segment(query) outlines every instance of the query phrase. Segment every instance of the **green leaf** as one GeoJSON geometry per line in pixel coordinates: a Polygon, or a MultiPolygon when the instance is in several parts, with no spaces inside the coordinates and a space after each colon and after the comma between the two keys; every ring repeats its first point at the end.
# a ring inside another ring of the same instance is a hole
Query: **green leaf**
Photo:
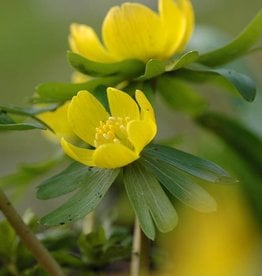
{"type": "Polygon", "coordinates": [[[40,84],[37,88],[36,86],[36,91],[40,97],[41,98],[37,101],[48,102],[63,102],[69,100],[81,90],[86,90],[92,93],[97,87],[102,86],[113,86],[119,83],[123,80],[123,76],[110,76],[112,77],[107,77],[95,78],[83,83],[72,84],[68,83],[48,83],[40,84]]]}
{"type": "Polygon", "coordinates": [[[114,261],[119,260],[124,260],[130,257],[131,249],[131,237],[128,231],[116,231],[114,228],[109,238],[106,237],[106,233],[102,227],[99,227],[97,230],[92,232],[87,235],[82,234],[78,240],[78,245],[81,252],[82,258],[87,265],[94,267],[101,267],[114,261]]]}
{"type": "Polygon", "coordinates": [[[219,166],[212,162],[198,157],[182,151],[169,147],[161,145],[152,144],[147,147],[143,150],[142,155],[145,159],[150,159],[150,160],[154,159],[156,162],[161,161],[165,162],[177,168],[178,169],[183,171],[196,177],[207,181],[216,183],[225,182],[235,182],[235,180],[223,169],[219,166]]]}
{"type": "MultiPolygon", "coordinates": [[[[71,249],[61,250],[59,249],[61,248],[57,246],[58,250],[57,248],[56,251],[52,251],[52,255],[59,264],[64,267],[70,267],[70,269],[74,269],[77,270],[77,268],[81,269],[81,268],[85,269],[85,274],[87,271],[87,270],[82,260],[77,256],[72,254],[68,254],[68,250],[70,250],[71,249]]],[[[34,271],[34,272],[29,271],[29,272],[27,275],[37,275],[41,276],[41,275],[34,271]]],[[[56,245],[56,241],[52,241],[55,243],[56,245]]],[[[45,276],[46,276],[46,274],[42,275],[45,276]]],[[[27,276],[26,275],[22,275],[25,276],[27,276]]],[[[72,248],[74,248],[73,246],[72,248]]]]}
{"type": "Polygon", "coordinates": [[[79,190],[67,201],[61,206],[45,216],[39,221],[43,224],[50,226],[68,223],[70,223],[76,220],[83,218],[85,215],[94,210],[101,201],[105,194],[116,178],[119,173],[119,169],[103,169],[95,168],[92,174],[91,174],[85,179],[85,183],[83,183],[79,190]]]}
{"type": "Polygon", "coordinates": [[[250,102],[252,102],[255,98],[256,92],[256,88],[254,82],[249,77],[245,75],[229,69],[217,69],[213,70],[213,72],[221,76],[231,84],[241,95],[244,99],[250,102]]]}
{"type": "Polygon", "coordinates": [[[198,56],[199,56],[197,51],[191,51],[186,53],[185,53],[167,62],[162,60],[154,59],[149,60],[146,64],[144,74],[137,78],[136,80],[141,81],[143,81],[148,80],[161,75],[165,72],[173,71],[181,68],[197,60],[198,56]]]}
{"type": "Polygon", "coordinates": [[[12,119],[7,113],[6,111],[0,110],[0,130],[25,130],[38,128],[42,129],[46,129],[43,126],[37,123],[29,123],[17,122],[12,119]]]}
{"type": "Polygon", "coordinates": [[[103,76],[116,75],[120,75],[128,77],[133,77],[138,75],[142,73],[144,69],[145,65],[142,61],[136,60],[126,60],[113,63],[103,63],[92,61],[87,59],[82,56],[72,52],[68,52],[67,56],[70,63],[75,69],[84,74],[92,76],[103,76]]]}
{"type": "MultiPolygon", "coordinates": [[[[103,246],[106,242],[106,238],[104,229],[100,226],[97,230],[92,232],[87,235],[81,234],[78,240],[78,245],[80,249],[81,253],[81,254],[84,258],[85,262],[90,265],[95,265],[99,266],[101,261],[101,256],[103,253],[103,246]]],[[[104,264],[103,261],[102,264],[104,264]]]]}
{"type": "Polygon", "coordinates": [[[213,113],[205,113],[197,118],[197,122],[201,125],[212,131],[220,137],[238,153],[246,163],[250,166],[252,170],[256,170],[258,174],[261,174],[262,168],[262,143],[261,139],[249,130],[243,125],[237,121],[231,118],[227,118],[227,117],[221,114],[213,113]]]}
{"type": "Polygon", "coordinates": [[[218,66],[229,62],[247,53],[250,48],[261,38],[262,34],[262,11],[260,10],[256,17],[252,20],[246,28],[232,41],[227,45],[223,47],[213,51],[204,54],[199,57],[198,62],[209,66],[218,66]]]}
{"type": "Polygon", "coordinates": [[[152,173],[151,173],[138,161],[137,161],[129,165],[124,168],[124,173],[123,177],[126,190],[130,201],[138,218],[140,224],[142,229],[148,238],[154,239],[155,235],[155,231],[154,226],[152,219],[152,217],[158,229],[162,232],[167,232],[172,230],[176,226],[177,222],[177,215],[175,210],[169,199],[152,173]]]}
{"type": "Polygon", "coordinates": [[[199,55],[200,54],[196,51],[190,51],[183,54],[179,57],[177,57],[169,62],[166,66],[166,72],[171,71],[177,70],[190,64],[194,62],[198,59],[199,55]]]}
{"type": "Polygon", "coordinates": [[[188,83],[182,79],[177,77],[171,77],[164,75],[158,78],[157,84],[157,88],[161,95],[169,106],[176,110],[181,111],[187,112],[193,115],[203,111],[203,110],[206,105],[203,97],[198,94],[198,92],[188,85],[188,83]]]}
{"type": "Polygon", "coordinates": [[[64,170],[58,174],[46,180],[41,184],[37,188],[37,197],[40,199],[48,199],[57,197],[66,194],[75,190],[83,185],[85,185],[89,178],[98,173],[99,170],[95,169],[97,168],[88,167],[77,162],[75,162],[70,165],[64,170]]]}
{"type": "Polygon", "coordinates": [[[39,123],[40,121],[34,116],[40,113],[56,109],[57,107],[57,103],[56,105],[52,105],[47,107],[42,108],[28,107],[22,107],[10,105],[6,106],[0,106],[0,130],[23,130],[40,129],[44,130],[48,128],[48,126],[43,122],[39,123]],[[21,116],[26,116],[31,118],[35,121],[29,122],[25,122],[20,120],[19,122],[14,121],[8,114],[8,113],[15,114],[21,116]]]}
{"type": "Polygon", "coordinates": [[[167,62],[156,59],[150,59],[146,64],[145,70],[144,74],[137,78],[138,81],[142,81],[150,79],[160,75],[165,72],[166,63],[167,62]]]}
{"type": "Polygon", "coordinates": [[[176,76],[182,77],[186,80],[199,81],[214,80],[218,80],[223,83],[227,85],[227,87],[230,91],[237,92],[246,100],[250,102],[254,100],[256,93],[256,88],[254,82],[247,76],[230,69],[215,69],[205,68],[203,69],[182,69],[176,72],[176,76]]]}
{"type": "Polygon", "coordinates": [[[216,210],[216,202],[202,187],[198,185],[194,182],[193,178],[177,169],[176,167],[166,162],[161,160],[157,160],[153,158],[145,158],[141,157],[143,162],[151,171],[166,189],[174,196],[182,202],[187,205],[201,212],[212,212],[216,210]]]}
{"type": "Polygon", "coordinates": [[[38,123],[30,122],[32,123],[22,123],[0,124],[0,130],[13,130],[22,131],[26,130],[39,129],[44,130],[47,128],[42,125],[38,123]]]}
{"type": "Polygon", "coordinates": [[[0,123],[1,125],[10,124],[15,124],[15,121],[4,111],[0,110],[0,123]]]}
{"type": "Polygon", "coordinates": [[[38,119],[34,116],[42,112],[53,110],[58,107],[56,106],[58,105],[54,105],[42,108],[26,107],[22,107],[11,105],[7,105],[9,106],[0,106],[0,130],[22,130],[20,131],[36,129],[46,130],[47,126],[43,123],[35,122],[37,121],[27,122],[22,121],[17,122],[12,119],[8,114],[9,113],[23,116],[27,116],[33,119],[38,121],[38,119]]]}
{"type": "Polygon", "coordinates": [[[51,105],[39,108],[34,106],[33,108],[32,106],[26,107],[22,107],[13,105],[1,106],[0,107],[0,112],[1,110],[7,113],[16,114],[20,115],[27,116],[31,117],[44,112],[51,111],[55,110],[58,106],[57,104],[53,104],[51,105]]]}

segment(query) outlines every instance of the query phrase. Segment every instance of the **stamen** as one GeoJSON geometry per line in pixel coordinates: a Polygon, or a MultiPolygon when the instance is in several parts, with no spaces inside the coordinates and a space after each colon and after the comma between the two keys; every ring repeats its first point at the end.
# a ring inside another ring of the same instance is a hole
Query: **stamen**
{"type": "Polygon", "coordinates": [[[122,124],[121,126],[120,124],[120,129],[124,131],[126,130],[126,127],[122,124]]]}
{"type": "Polygon", "coordinates": [[[129,141],[127,135],[126,126],[128,122],[131,119],[128,117],[118,117],[110,116],[105,122],[101,121],[99,122],[99,126],[95,128],[96,131],[94,143],[95,147],[99,147],[99,146],[104,144],[111,143],[117,144],[122,143],[127,146],[129,147],[133,147],[129,141]]]}
{"type": "Polygon", "coordinates": [[[116,144],[120,144],[120,143],[119,139],[115,138],[114,137],[113,142],[116,144]]]}

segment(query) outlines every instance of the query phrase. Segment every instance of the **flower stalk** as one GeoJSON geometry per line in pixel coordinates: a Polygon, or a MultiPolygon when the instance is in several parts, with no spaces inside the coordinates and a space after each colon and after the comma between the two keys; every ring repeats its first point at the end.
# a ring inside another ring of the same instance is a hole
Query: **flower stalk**
{"type": "Polygon", "coordinates": [[[131,259],[130,270],[130,276],[138,276],[140,275],[145,276],[149,275],[149,263],[148,246],[149,241],[147,237],[145,236],[141,230],[138,219],[136,216],[134,226],[133,242],[131,259]]]}
{"type": "Polygon", "coordinates": [[[3,191],[0,188],[0,209],[3,213],[10,224],[14,229],[21,240],[24,244],[29,250],[38,262],[41,267],[51,276],[64,276],[62,269],[56,261],[50,254],[48,251],[25,224],[22,219],[13,206],[3,191]]]}

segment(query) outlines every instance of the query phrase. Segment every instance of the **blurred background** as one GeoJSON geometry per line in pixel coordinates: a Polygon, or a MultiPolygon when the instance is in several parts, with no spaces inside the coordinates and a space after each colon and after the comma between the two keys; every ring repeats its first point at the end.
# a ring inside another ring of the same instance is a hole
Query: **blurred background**
{"type": "MultiPolygon", "coordinates": [[[[168,274],[171,270],[180,276],[208,275],[227,276],[237,275],[250,276],[262,275],[262,271],[259,265],[262,256],[261,245],[261,224],[257,223],[262,216],[255,209],[250,196],[246,196],[246,186],[260,183],[261,175],[254,176],[250,171],[239,176],[238,172],[246,170],[245,164],[236,157],[235,153],[212,134],[200,131],[191,124],[186,116],[179,114],[173,114],[164,104],[159,106],[158,119],[160,123],[160,139],[175,135],[184,137],[180,148],[213,160],[227,169],[240,180],[240,183],[229,187],[225,185],[208,188],[218,202],[218,213],[203,215],[178,204],[179,226],[171,233],[158,239],[167,250],[168,264],[165,268],[168,274]]],[[[72,70],[66,60],[66,53],[68,46],[69,25],[73,22],[83,23],[93,26],[99,34],[104,16],[110,7],[125,2],[104,0],[97,1],[81,0],[32,0],[22,1],[18,0],[6,1],[0,0],[1,5],[0,14],[0,105],[11,104],[25,106],[39,83],[52,81],[69,82],[72,70]]],[[[202,51],[220,46],[238,34],[255,15],[261,7],[261,0],[193,0],[195,10],[197,29],[190,45],[202,51]]],[[[257,97],[253,103],[248,103],[241,99],[232,101],[227,99],[225,92],[211,86],[203,85],[205,96],[214,95],[215,99],[209,103],[219,110],[236,117],[258,136],[262,135],[262,97],[261,93],[262,81],[261,76],[262,54],[257,52],[232,65],[240,71],[246,73],[254,79],[258,86],[257,97]]],[[[18,164],[38,162],[52,156],[58,150],[58,146],[48,140],[37,130],[21,132],[0,132],[0,177],[14,172],[18,164]]],[[[38,215],[45,213],[48,204],[35,199],[34,192],[27,195],[26,200],[16,202],[21,212],[31,206],[38,215]]],[[[136,1],[157,9],[157,1],[136,1]]]]}

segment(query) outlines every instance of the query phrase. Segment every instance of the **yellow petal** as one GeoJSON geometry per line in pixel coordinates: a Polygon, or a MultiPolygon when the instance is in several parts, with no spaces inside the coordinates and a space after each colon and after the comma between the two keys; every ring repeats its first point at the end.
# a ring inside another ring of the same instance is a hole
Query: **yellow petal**
{"type": "Polygon", "coordinates": [[[145,62],[151,58],[159,58],[159,56],[162,52],[163,48],[165,35],[162,30],[161,21],[158,15],[145,6],[135,3],[125,3],[118,7],[119,6],[111,8],[104,20],[102,30],[103,39],[107,50],[120,60],[130,58],[139,59],[145,62]]]}
{"type": "MultiPolygon", "coordinates": [[[[186,21],[186,16],[183,11],[180,7],[177,1],[171,0],[159,0],[159,11],[163,26],[163,31],[167,32],[166,33],[166,39],[165,52],[166,58],[170,57],[180,46],[183,39],[185,35],[187,22],[186,21]]],[[[179,3],[180,0],[178,0],[179,3]]]]}
{"type": "Polygon", "coordinates": [[[63,136],[67,138],[68,139],[72,139],[76,136],[75,135],[72,129],[69,124],[68,120],[67,119],[67,113],[69,105],[70,102],[66,102],[66,103],[56,109],[57,110],[42,113],[37,115],[37,117],[49,126],[54,132],[57,137],[57,138],[61,138],[63,136]]]}
{"type": "Polygon", "coordinates": [[[186,44],[190,38],[192,34],[194,27],[194,11],[191,2],[188,0],[180,0],[180,5],[182,10],[186,17],[186,28],[184,36],[181,42],[178,50],[180,51],[183,50],[186,44]]]}
{"type": "Polygon", "coordinates": [[[94,166],[93,158],[94,150],[91,150],[82,148],[75,146],[68,142],[62,137],[60,143],[61,141],[61,145],[66,154],[72,158],[73,159],[85,165],[90,166],[94,166]]]}
{"type": "Polygon", "coordinates": [[[133,99],[133,98],[126,93],[114,88],[109,87],[107,90],[108,99],[110,108],[111,115],[115,117],[123,117],[121,118],[129,117],[131,121],[132,120],[138,120],[139,118],[139,109],[137,104],[133,99]]]}
{"type": "Polygon", "coordinates": [[[68,119],[71,126],[76,135],[84,141],[90,145],[94,146],[94,142],[96,130],[100,123],[100,121],[106,121],[110,115],[106,111],[102,104],[90,93],[86,91],[79,91],[77,95],[78,96],[74,96],[69,107],[68,114],[68,119]]]}
{"type": "Polygon", "coordinates": [[[70,29],[69,44],[72,51],[81,55],[82,55],[88,59],[93,60],[99,62],[111,62],[114,60],[101,43],[98,38],[96,34],[92,28],[88,26],[80,24],[73,23],[72,25],[71,23],[70,29]]]}
{"type": "Polygon", "coordinates": [[[152,141],[155,136],[156,133],[154,124],[149,122],[143,121],[131,121],[127,126],[127,128],[128,138],[135,148],[136,153],[139,155],[139,154],[146,145],[151,141],[152,141]]]}
{"type": "MultiPolygon", "coordinates": [[[[141,110],[140,113],[140,119],[142,120],[149,121],[156,125],[155,114],[154,115],[154,110],[152,106],[142,91],[138,90],[136,90],[135,95],[137,101],[139,105],[141,110]]],[[[156,129],[156,126],[155,127],[156,129]]]]}
{"type": "Polygon", "coordinates": [[[139,156],[131,150],[123,145],[121,144],[106,144],[99,146],[94,152],[93,158],[95,165],[95,166],[103,168],[116,168],[124,166],[134,161],[139,158],[139,156]]]}

